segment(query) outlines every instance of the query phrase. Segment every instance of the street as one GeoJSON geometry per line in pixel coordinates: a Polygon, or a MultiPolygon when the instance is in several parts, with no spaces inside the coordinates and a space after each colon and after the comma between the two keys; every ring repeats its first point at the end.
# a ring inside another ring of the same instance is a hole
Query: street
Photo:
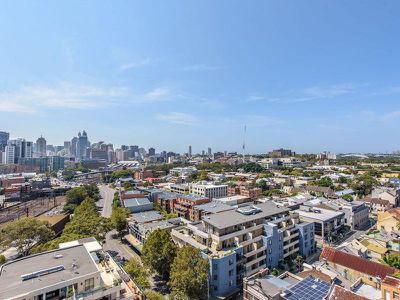
{"type": "Polygon", "coordinates": [[[103,206],[102,210],[101,215],[108,218],[111,216],[112,210],[112,204],[115,190],[111,188],[107,185],[101,184],[103,185],[98,185],[100,193],[101,198],[98,202],[99,206],[103,206]]]}
{"type": "Polygon", "coordinates": [[[140,257],[131,249],[130,249],[128,245],[123,244],[119,238],[115,238],[114,240],[113,235],[117,234],[115,230],[114,230],[106,234],[106,240],[103,246],[103,249],[110,252],[110,255],[119,257],[120,259],[131,260],[129,259],[134,258],[139,261],[140,261],[140,257]]]}

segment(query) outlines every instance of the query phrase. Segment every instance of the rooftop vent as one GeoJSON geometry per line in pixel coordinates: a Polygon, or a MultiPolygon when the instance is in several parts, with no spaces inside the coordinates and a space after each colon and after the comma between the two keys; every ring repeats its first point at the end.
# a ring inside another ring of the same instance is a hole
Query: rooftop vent
{"type": "Polygon", "coordinates": [[[261,208],[258,207],[254,205],[252,205],[248,207],[242,207],[237,209],[237,213],[238,212],[245,215],[252,215],[261,212],[261,208]]]}
{"type": "Polygon", "coordinates": [[[45,269],[38,271],[21,275],[22,282],[23,281],[24,281],[35,278],[50,274],[61,271],[65,270],[65,269],[63,265],[59,265],[59,266],[52,267],[47,269],[45,269]]]}

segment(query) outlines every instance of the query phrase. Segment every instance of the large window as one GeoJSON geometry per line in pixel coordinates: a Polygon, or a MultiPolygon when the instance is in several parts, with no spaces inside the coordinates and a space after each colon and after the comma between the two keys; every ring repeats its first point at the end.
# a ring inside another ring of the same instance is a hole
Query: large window
{"type": "Polygon", "coordinates": [[[85,280],[85,291],[89,290],[94,288],[94,278],[90,278],[90,279],[85,280]]]}

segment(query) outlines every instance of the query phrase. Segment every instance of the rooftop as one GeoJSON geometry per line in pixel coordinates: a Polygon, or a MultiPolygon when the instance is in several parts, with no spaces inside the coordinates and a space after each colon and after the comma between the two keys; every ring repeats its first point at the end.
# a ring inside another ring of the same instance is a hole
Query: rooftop
{"type": "Polygon", "coordinates": [[[233,210],[234,208],[234,207],[215,201],[213,201],[211,202],[199,205],[194,206],[194,208],[211,213],[218,213],[226,211],[233,210]]]}
{"type": "Polygon", "coordinates": [[[33,255],[12,261],[3,265],[0,272],[0,298],[4,299],[34,291],[79,277],[88,275],[99,271],[91,256],[84,245],[78,245],[73,247],[69,248],[55,250],[33,255]],[[58,267],[57,271],[40,276],[32,278],[28,280],[23,280],[22,275],[29,274],[43,270],[47,270],[58,267]]]}
{"type": "MultiPolygon", "coordinates": [[[[261,203],[256,206],[260,210],[252,214],[244,214],[236,210],[232,210],[210,215],[203,217],[204,221],[220,229],[248,222],[255,220],[269,217],[277,214],[289,212],[289,209],[285,208],[279,207],[271,203],[261,203]]],[[[248,205],[240,208],[242,210],[248,209],[250,210],[252,206],[248,205]]]]}
{"type": "Polygon", "coordinates": [[[306,211],[301,209],[294,211],[297,212],[300,216],[301,217],[305,217],[319,220],[323,221],[327,221],[334,218],[339,217],[344,215],[344,213],[342,212],[338,212],[331,210],[321,208],[313,209],[315,208],[310,208],[310,209],[306,211]]]}
{"type": "Polygon", "coordinates": [[[332,262],[351,269],[355,270],[361,273],[367,274],[371,276],[378,276],[381,278],[385,278],[386,275],[390,275],[396,273],[397,270],[395,268],[383,265],[379,263],[364,259],[358,256],[352,255],[333,248],[325,247],[322,251],[320,256],[320,260],[326,259],[328,262],[332,262]]]}
{"type": "Polygon", "coordinates": [[[327,294],[329,290],[331,285],[319,279],[312,276],[308,276],[308,277],[286,290],[281,295],[283,299],[290,300],[301,300],[305,299],[310,300],[320,300],[324,298],[327,294]]]}
{"type": "Polygon", "coordinates": [[[151,204],[151,203],[148,198],[134,198],[130,199],[127,199],[123,200],[125,208],[126,207],[131,207],[144,205],[151,204]]]}
{"type": "Polygon", "coordinates": [[[137,213],[133,213],[130,215],[133,220],[138,223],[142,223],[151,222],[163,219],[162,214],[161,216],[160,212],[154,210],[150,210],[150,211],[141,212],[137,213]]]}
{"type": "Polygon", "coordinates": [[[356,294],[351,291],[344,288],[338,285],[335,285],[334,287],[329,294],[329,295],[327,298],[327,300],[368,300],[368,298],[356,294]]]}

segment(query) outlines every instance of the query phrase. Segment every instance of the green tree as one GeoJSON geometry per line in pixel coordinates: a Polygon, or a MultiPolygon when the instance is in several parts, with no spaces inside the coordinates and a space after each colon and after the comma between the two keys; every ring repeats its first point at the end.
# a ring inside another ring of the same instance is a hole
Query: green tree
{"type": "Polygon", "coordinates": [[[64,207],[64,210],[70,213],[73,213],[76,207],[81,204],[82,201],[89,197],[90,198],[97,201],[99,192],[98,187],[94,184],[89,184],[91,185],[86,185],[79,187],[74,188],[66,192],[66,203],[64,207]]]}
{"type": "Polygon", "coordinates": [[[139,262],[134,259],[132,259],[125,265],[124,269],[133,279],[139,286],[143,290],[147,289],[151,287],[150,283],[148,279],[149,273],[146,268],[139,263],[139,262]]]}
{"type": "Polygon", "coordinates": [[[155,291],[151,290],[146,290],[144,293],[145,296],[147,300],[165,300],[164,296],[161,294],[155,291]]]}
{"type": "Polygon", "coordinates": [[[169,283],[171,287],[173,299],[182,299],[199,300],[208,299],[208,288],[209,266],[208,260],[202,257],[199,250],[190,246],[186,246],[179,249],[172,265],[171,270],[171,278],[169,283]]]}
{"type": "Polygon", "coordinates": [[[276,276],[280,275],[279,274],[279,271],[275,268],[273,268],[271,272],[271,275],[276,276]]]}
{"type": "Polygon", "coordinates": [[[33,217],[27,217],[11,222],[0,231],[0,237],[1,245],[7,247],[12,246],[12,245],[16,247],[18,252],[19,253],[24,256],[28,255],[32,247],[36,244],[42,244],[54,238],[55,234],[47,222],[41,221],[33,217]]]}
{"type": "Polygon", "coordinates": [[[325,177],[321,178],[318,182],[318,185],[324,187],[333,187],[333,183],[331,178],[329,177],[325,177]]]}
{"type": "Polygon", "coordinates": [[[198,175],[198,179],[202,181],[204,181],[208,179],[208,172],[205,170],[201,170],[198,175]]]}
{"type": "Polygon", "coordinates": [[[124,190],[129,191],[129,190],[133,190],[134,187],[133,186],[131,182],[127,181],[125,182],[124,182],[122,186],[123,186],[124,190]]]}
{"type": "Polygon", "coordinates": [[[169,279],[171,265],[176,255],[177,247],[173,241],[168,231],[160,229],[155,229],[149,236],[143,247],[142,255],[141,257],[144,264],[146,266],[151,270],[158,273],[165,279],[169,279]]]}
{"type": "Polygon", "coordinates": [[[381,262],[385,265],[393,267],[397,269],[400,269],[400,255],[399,255],[395,253],[391,253],[393,254],[388,254],[383,258],[381,262]]]}
{"type": "Polygon", "coordinates": [[[100,241],[104,240],[106,233],[111,230],[112,226],[110,220],[106,218],[100,216],[96,208],[94,200],[90,198],[86,198],[75,210],[74,216],[71,221],[66,225],[64,230],[63,235],[73,234],[78,236],[89,237],[94,237],[100,241]]]}
{"type": "Polygon", "coordinates": [[[6,261],[6,259],[4,255],[0,255],[0,266],[4,264],[6,261]]]}
{"type": "Polygon", "coordinates": [[[300,271],[305,260],[304,260],[303,256],[299,255],[297,255],[295,259],[296,264],[299,272],[300,272],[300,271]]]}
{"type": "Polygon", "coordinates": [[[113,207],[111,217],[111,222],[113,226],[117,231],[120,236],[126,231],[128,223],[127,220],[128,215],[129,215],[128,211],[124,208],[120,207],[113,207]]]}

